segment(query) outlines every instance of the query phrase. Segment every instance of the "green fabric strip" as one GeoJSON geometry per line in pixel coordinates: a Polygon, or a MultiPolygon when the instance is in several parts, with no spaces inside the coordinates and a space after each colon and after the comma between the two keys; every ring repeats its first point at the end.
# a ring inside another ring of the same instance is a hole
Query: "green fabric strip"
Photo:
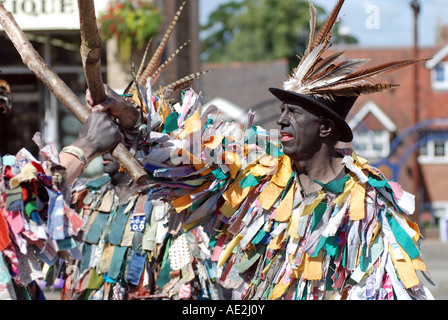
{"type": "Polygon", "coordinates": [[[128,247],[115,246],[109,268],[107,272],[107,276],[113,280],[117,280],[120,274],[122,267],[126,251],[127,251],[128,247]]]}
{"type": "Polygon", "coordinates": [[[86,184],[86,185],[88,188],[97,189],[99,188],[111,180],[110,176],[106,175],[102,177],[91,181],[86,184]]]}
{"type": "Polygon", "coordinates": [[[165,120],[164,128],[162,132],[165,133],[169,133],[174,131],[178,129],[178,114],[177,112],[173,112],[169,114],[165,120]]]}
{"type": "Polygon", "coordinates": [[[259,180],[254,176],[255,175],[249,174],[239,182],[240,185],[243,189],[249,187],[256,186],[259,184],[259,180]]]}
{"type": "Polygon", "coordinates": [[[171,245],[172,241],[172,237],[170,235],[170,238],[168,238],[163,257],[161,265],[161,270],[158,277],[157,276],[156,285],[162,288],[170,281],[170,273],[172,270],[170,266],[169,253],[169,248],[171,245]]]}
{"type": "Polygon", "coordinates": [[[325,197],[316,207],[313,212],[312,221],[311,232],[313,232],[315,228],[321,219],[327,207],[326,205],[327,201],[325,197]]]}
{"type": "Polygon", "coordinates": [[[386,215],[387,220],[397,241],[410,257],[412,259],[419,257],[420,253],[418,249],[416,247],[412,239],[393,217],[388,211],[386,215]]]}
{"type": "Polygon", "coordinates": [[[120,245],[125,228],[130,215],[124,213],[125,209],[126,209],[126,205],[124,205],[119,207],[111,224],[109,231],[108,238],[108,242],[111,244],[116,245],[120,245]]]}
{"type": "Polygon", "coordinates": [[[98,243],[104,227],[108,219],[110,214],[106,213],[98,212],[98,213],[89,229],[88,233],[86,236],[85,241],[90,242],[88,243],[96,244],[98,243]]]}
{"type": "Polygon", "coordinates": [[[319,254],[321,250],[324,246],[326,242],[327,238],[323,236],[322,235],[317,246],[314,252],[311,256],[313,258],[317,257],[319,254]]]}
{"type": "Polygon", "coordinates": [[[237,272],[242,273],[249,269],[261,256],[263,251],[265,247],[266,246],[262,245],[256,250],[258,251],[252,251],[248,256],[248,257],[236,265],[234,267],[239,271],[237,272]]]}
{"type": "Polygon", "coordinates": [[[312,180],[314,181],[323,187],[323,189],[334,194],[342,193],[344,189],[346,183],[350,177],[348,174],[342,178],[335,180],[332,181],[326,184],[320,182],[316,180],[312,180]]]}

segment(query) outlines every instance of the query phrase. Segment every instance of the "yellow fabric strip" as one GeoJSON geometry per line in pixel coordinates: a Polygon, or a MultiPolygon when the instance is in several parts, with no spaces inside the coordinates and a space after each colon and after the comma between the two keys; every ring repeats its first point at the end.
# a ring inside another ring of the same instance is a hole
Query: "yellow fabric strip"
{"type": "Polygon", "coordinates": [[[311,205],[308,205],[303,209],[302,216],[305,216],[313,213],[313,212],[319,203],[324,199],[326,195],[325,192],[319,192],[319,193],[314,200],[311,205]]]}
{"type": "Polygon", "coordinates": [[[273,169],[272,167],[268,167],[261,164],[255,164],[249,171],[253,176],[258,177],[262,177],[270,175],[272,173],[273,169]]]}
{"type": "Polygon", "coordinates": [[[276,250],[280,249],[282,245],[283,239],[284,238],[283,234],[279,234],[279,235],[272,239],[269,243],[267,249],[276,250]]]}
{"type": "Polygon", "coordinates": [[[268,300],[276,300],[280,298],[286,291],[290,285],[290,282],[284,283],[283,283],[281,279],[275,286],[268,300]]]}
{"type": "Polygon", "coordinates": [[[187,135],[201,130],[202,126],[199,113],[199,107],[192,116],[188,118],[185,122],[184,129],[180,132],[178,137],[181,139],[185,138],[187,135]]]}
{"type": "Polygon", "coordinates": [[[364,182],[363,184],[359,183],[355,183],[352,189],[351,188],[350,209],[350,219],[353,220],[362,220],[365,216],[365,201],[366,189],[366,185],[364,182]]]}
{"type": "Polygon", "coordinates": [[[249,193],[254,187],[250,187],[244,188],[241,187],[240,182],[244,177],[242,174],[241,177],[237,178],[227,189],[223,194],[223,197],[229,205],[233,208],[234,208],[238,207],[247,196],[249,193]]]}
{"type": "Polygon", "coordinates": [[[294,196],[296,188],[295,184],[291,186],[286,195],[284,199],[282,200],[277,208],[276,213],[276,217],[275,219],[280,222],[284,222],[288,221],[291,216],[293,207],[294,196]]]}
{"type": "Polygon", "coordinates": [[[304,260],[305,258],[305,264],[303,273],[303,277],[308,280],[321,280],[323,275],[322,274],[322,250],[317,257],[314,258],[310,257],[306,252],[303,258],[304,260]]]}
{"type": "Polygon", "coordinates": [[[224,155],[224,163],[229,166],[231,176],[234,180],[236,178],[241,168],[241,162],[239,157],[237,153],[235,152],[225,151],[223,157],[224,155]]]}
{"type": "Polygon", "coordinates": [[[258,200],[263,209],[268,210],[269,210],[283,191],[285,187],[281,187],[277,185],[271,180],[265,188],[260,194],[258,198],[258,200]]]}
{"type": "Polygon", "coordinates": [[[231,255],[233,250],[239,243],[244,236],[244,235],[239,234],[229,242],[222,252],[220,257],[218,261],[218,268],[220,268],[230,256],[231,255]]]}
{"type": "Polygon", "coordinates": [[[336,207],[339,207],[347,198],[355,184],[353,177],[350,177],[347,181],[345,185],[344,190],[336,199],[335,197],[334,203],[336,207]]]}
{"type": "Polygon", "coordinates": [[[208,142],[204,144],[204,146],[209,148],[210,149],[215,149],[221,144],[223,137],[224,136],[218,135],[214,136],[212,136],[208,142]]]}
{"type": "Polygon", "coordinates": [[[233,207],[228,203],[226,202],[221,206],[220,211],[221,213],[228,218],[230,218],[234,212],[238,209],[237,207],[233,207]]]}
{"type": "Polygon", "coordinates": [[[393,262],[401,280],[406,289],[408,289],[419,284],[419,280],[416,273],[410,258],[408,254],[399,246],[405,260],[397,260],[394,255],[393,250],[391,245],[389,243],[389,252],[391,256],[393,262]]]}
{"type": "Polygon", "coordinates": [[[177,213],[179,213],[185,209],[189,208],[192,204],[191,195],[196,194],[204,190],[210,186],[211,184],[212,183],[208,182],[206,183],[205,183],[197,189],[190,193],[176,199],[172,202],[172,204],[175,209],[177,213]]]}
{"type": "Polygon", "coordinates": [[[416,242],[418,241],[421,236],[420,230],[419,229],[418,224],[415,223],[406,219],[405,219],[407,223],[416,233],[413,237],[412,239],[416,242]]]}
{"type": "Polygon", "coordinates": [[[293,172],[291,159],[285,155],[283,155],[279,157],[278,169],[277,172],[273,175],[271,181],[277,185],[278,186],[282,187],[286,187],[287,184],[293,172]]]}

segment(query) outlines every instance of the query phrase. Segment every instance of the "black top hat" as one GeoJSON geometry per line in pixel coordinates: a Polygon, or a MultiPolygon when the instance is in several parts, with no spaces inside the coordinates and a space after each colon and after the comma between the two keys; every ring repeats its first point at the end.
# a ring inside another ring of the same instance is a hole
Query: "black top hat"
{"type": "Polygon", "coordinates": [[[356,96],[334,96],[332,100],[314,96],[301,94],[286,90],[277,88],[269,88],[269,91],[282,102],[297,105],[314,114],[323,116],[333,121],[340,135],[339,140],[343,142],[351,142],[353,138],[353,134],[351,129],[345,120],[348,114],[358,97],[356,96]]]}

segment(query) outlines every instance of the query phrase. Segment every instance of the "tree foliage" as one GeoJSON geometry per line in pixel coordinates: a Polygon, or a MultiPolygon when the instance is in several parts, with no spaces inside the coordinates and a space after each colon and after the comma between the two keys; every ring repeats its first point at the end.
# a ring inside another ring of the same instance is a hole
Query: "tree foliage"
{"type": "MultiPolygon", "coordinates": [[[[298,59],[297,54],[303,52],[308,41],[309,31],[309,0],[236,0],[221,5],[210,15],[208,23],[201,27],[206,36],[202,42],[202,50],[204,61],[249,61],[272,60],[283,58],[288,59],[291,66],[297,63],[298,59]]],[[[319,20],[324,20],[325,12],[321,7],[317,6],[319,20]]],[[[344,37],[345,42],[354,43],[356,39],[349,37],[344,37]]],[[[341,40],[335,31],[335,41],[341,40]]]]}

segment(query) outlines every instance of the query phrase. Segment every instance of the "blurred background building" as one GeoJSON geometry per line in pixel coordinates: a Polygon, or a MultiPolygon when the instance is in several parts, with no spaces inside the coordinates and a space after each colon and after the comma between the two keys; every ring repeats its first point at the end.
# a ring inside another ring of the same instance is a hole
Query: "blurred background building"
{"type": "MultiPolygon", "coordinates": [[[[425,236],[446,239],[448,209],[448,29],[439,21],[432,29],[436,41],[430,42],[420,30],[429,28],[412,19],[413,14],[429,15],[426,6],[448,9],[448,4],[431,1],[424,2],[420,12],[410,5],[414,0],[390,1],[380,0],[377,7],[368,6],[365,1],[347,1],[346,8],[356,7],[356,17],[343,11],[344,19],[358,20],[362,25],[351,30],[343,25],[335,32],[336,40],[334,45],[346,50],[345,57],[372,58],[372,64],[418,56],[430,59],[416,68],[407,68],[384,76],[387,82],[400,84],[399,88],[392,91],[359,98],[348,118],[349,123],[354,131],[354,141],[349,146],[376,165],[391,179],[397,180],[405,190],[417,195],[417,218],[425,236]],[[409,23],[395,39],[409,38],[405,45],[367,45],[374,35],[388,39],[393,37],[386,27],[388,14],[394,14],[397,19],[404,16],[409,23]],[[375,17],[375,8],[379,9],[377,27],[369,18],[375,17]],[[357,40],[361,31],[368,35],[357,40]],[[415,37],[416,29],[420,38],[415,37]]],[[[160,82],[167,83],[196,71],[213,70],[194,84],[192,88],[203,93],[203,104],[216,104],[226,119],[244,123],[249,108],[257,112],[255,123],[267,129],[277,129],[278,103],[267,90],[270,86],[280,86],[298,59],[296,53],[301,51],[308,36],[308,0],[258,1],[269,6],[284,4],[283,8],[265,9],[246,7],[251,1],[230,1],[188,0],[166,50],[166,57],[187,40],[191,42],[168,67],[160,82]],[[295,42],[292,51],[282,50],[280,43],[295,42]],[[220,28],[225,21],[238,26],[233,29],[220,28]],[[296,13],[287,6],[292,3],[301,4],[296,13]],[[248,30],[246,37],[234,35],[244,29],[248,30]],[[214,13],[203,18],[205,8],[214,13]],[[274,26],[284,29],[285,37],[274,26]],[[258,34],[262,26],[266,33],[258,34]]],[[[0,154],[16,154],[23,146],[38,157],[38,148],[31,139],[36,131],[42,132],[45,144],[52,141],[60,148],[70,143],[76,136],[81,125],[27,68],[6,35],[0,32],[0,77],[10,84],[13,96],[13,107],[9,114],[0,116],[0,154]]],[[[86,87],[79,50],[80,42],[77,0],[7,0],[2,2],[13,15],[36,49],[48,64],[83,101],[86,87]]],[[[145,48],[131,47],[130,58],[125,61],[120,57],[124,42],[112,37],[104,42],[102,63],[105,82],[118,92],[122,92],[131,80],[132,61],[138,69],[145,48]]],[[[151,42],[154,48],[183,0],[152,0],[141,2],[152,3],[162,18],[158,33],[151,42]]],[[[97,0],[95,4],[98,18],[110,12],[112,0],[97,0]]],[[[335,1],[318,0],[317,4],[322,20],[335,1]]],[[[92,163],[91,174],[101,169],[101,162],[92,163]]]]}

